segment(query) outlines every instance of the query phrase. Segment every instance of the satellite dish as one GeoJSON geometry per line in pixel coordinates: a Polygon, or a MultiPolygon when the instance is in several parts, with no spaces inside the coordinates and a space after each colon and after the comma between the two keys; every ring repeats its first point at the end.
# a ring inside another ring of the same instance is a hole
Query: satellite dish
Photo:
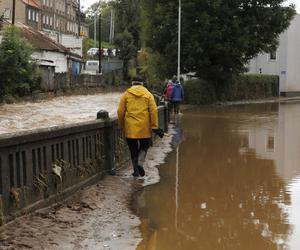
{"type": "Polygon", "coordinates": [[[5,8],[4,10],[3,17],[5,19],[10,19],[11,15],[11,10],[9,8],[5,8]]]}

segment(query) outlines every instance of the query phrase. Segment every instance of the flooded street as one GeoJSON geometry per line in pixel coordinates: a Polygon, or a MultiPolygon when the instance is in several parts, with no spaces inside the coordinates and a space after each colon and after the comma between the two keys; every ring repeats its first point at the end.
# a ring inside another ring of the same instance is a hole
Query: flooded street
{"type": "Polygon", "coordinates": [[[287,249],[296,250],[300,249],[300,114],[300,103],[259,104],[219,107],[208,107],[185,111],[177,126],[177,134],[173,139],[174,151],[168,156],[167,163],[160,166],[160,183],[147,187],[139,196],[137,213],[142,221],[141,230],[143,239],[137,250],[178,250],[195,249],[212,250],[223,249],[254,250],[287,249]]]}
{"type": "Polygon", "coordinates": [[[110,114],[110,116],[116,116],[117,105],[121,94],[119,93],[100,93],[102,94],[88,95],[79,95],[53,98],[53,99],[34,103],[28,102],[24,103],[10,104],[0,106],[0,134],[11,133],[38,128],[44,128],[92,120],[96,119],[96,113],[102,109],[107,110],[110,114]]]}

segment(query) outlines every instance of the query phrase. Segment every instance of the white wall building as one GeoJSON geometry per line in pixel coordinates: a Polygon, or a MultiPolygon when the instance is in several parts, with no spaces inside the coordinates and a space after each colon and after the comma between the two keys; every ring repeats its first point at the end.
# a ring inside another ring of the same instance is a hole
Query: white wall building
{"type": "Polygon", "coordinates": [[[277,50],[269,54],[260,54],[249,63],[249,73],[257,73],[278,75],[280,79],[280,89],[281,95],[286,96],[293,96],[300,95],[300,28],[300,16],[298,13],[291,23],[290,27],[284,32],[280,35],[279,46],[277,50]]]}

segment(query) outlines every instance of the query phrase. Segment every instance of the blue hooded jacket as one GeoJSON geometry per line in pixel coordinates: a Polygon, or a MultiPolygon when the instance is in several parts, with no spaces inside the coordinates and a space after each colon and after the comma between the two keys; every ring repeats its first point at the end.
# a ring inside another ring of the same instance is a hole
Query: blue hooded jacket
{"type": "Polygon", "coordinates": [[[184,93],[182,85],[178,83],[174,84],[172,86],[171,98],[171,101],[182,101],[184,98],[184,93]]]}

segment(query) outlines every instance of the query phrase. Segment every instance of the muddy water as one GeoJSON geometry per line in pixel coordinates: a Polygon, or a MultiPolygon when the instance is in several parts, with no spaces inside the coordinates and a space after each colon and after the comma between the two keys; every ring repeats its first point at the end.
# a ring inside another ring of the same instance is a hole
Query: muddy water
{"type": "Polygon", "coordinates": [[[7,133],[11,133],[38,128],[44,128],[92,120],[96,119],[96,113],[101,109],[107,110],[110,114],[110,116],[115,116],[118,102],[120,97],[120,93],[109,93],[105,94],[83,95],[64,97],[60,97],[36,103],[23,103],[3,105],[0,106],[0,134],[7,133]]]}
{"type": "Polygon", "coordinates": [[[300,249],[300,103],[286,103],[284,104],[266,104],[211,108],[204,108],[186,111],[177,124],[177,135],[173,139],[174,151],[170,154],[166,164],[160,167],[161,179],[159,183],[146,188],[138,199],[138,213],[142,221],[141,228],[143,239],[137,250],[216,250],[220,249],[231,250],[252,250],[289,249],[296,250],[300,249]]]}

